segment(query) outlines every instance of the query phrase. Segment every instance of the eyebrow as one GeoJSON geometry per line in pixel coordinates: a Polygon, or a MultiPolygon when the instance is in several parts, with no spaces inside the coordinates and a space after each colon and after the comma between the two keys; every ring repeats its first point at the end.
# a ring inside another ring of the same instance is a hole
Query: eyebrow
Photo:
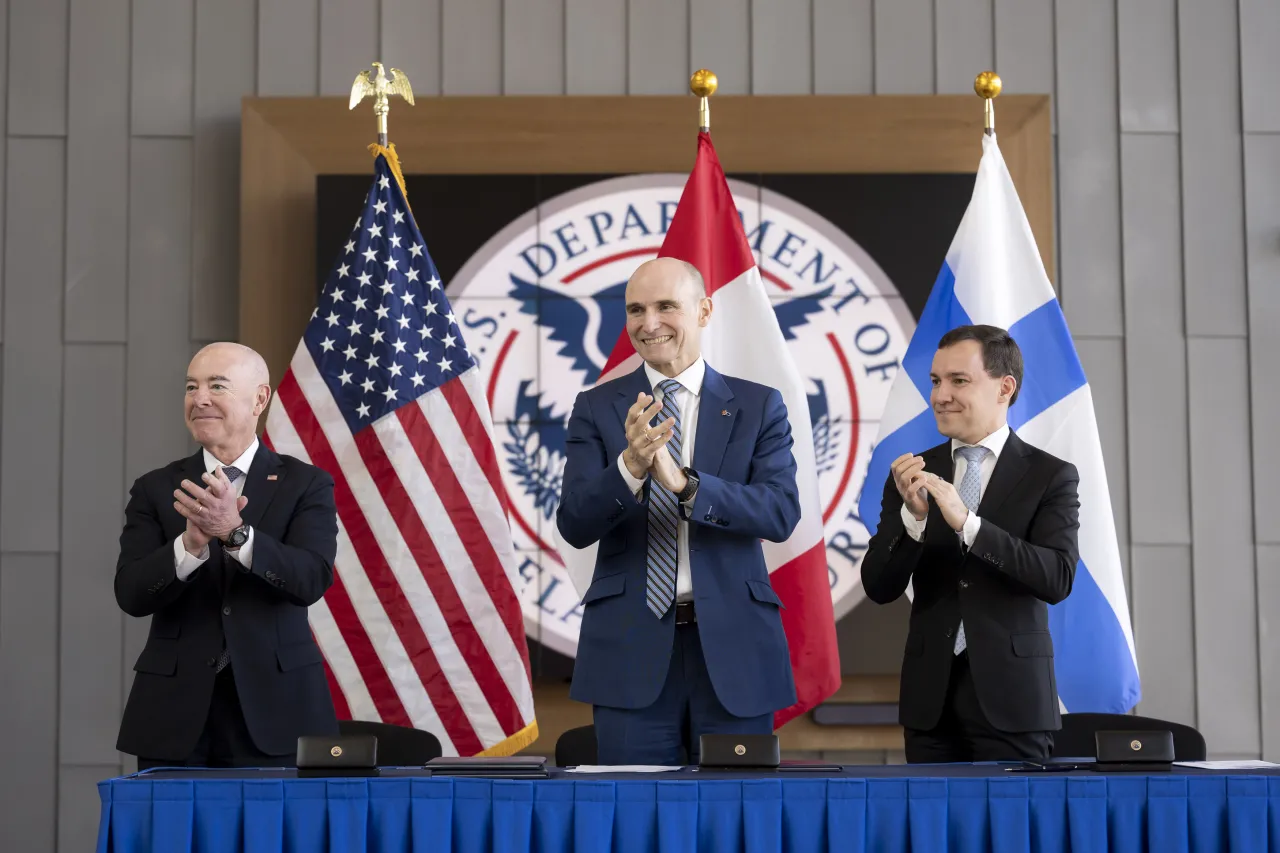
{"type": "MultiPolygon", "coordinates": [[[[673,304],[673,305],[680,305],[680,300],[672,298],[665,298],[657,300],[650,304],[662,305],[673,304]]],[[[633,308],[645,307],[645,303],[637,302],[630,302],[625,305],[625,310],[630,310],[633,308]]]]}
{"type": "MultiPolygon", "coordinates": [[[[955,377],[968,378],[969,374],[965,371],[953,371],[946,374],[949,377],[955,377]]],[[[932,378],[939,378],[938,374],[931,371],[930,376],[932,378]]]]}
{"type": "MultiPolygon", "coordinates": [[[[215,375],[210,377],[209,376],[209,381],[216,381],[231,382],[228,377],[220,375],[215,375]]],[[[186,382],[196,382],[197,380],[190,376],[186,376],[186,382]]]]}

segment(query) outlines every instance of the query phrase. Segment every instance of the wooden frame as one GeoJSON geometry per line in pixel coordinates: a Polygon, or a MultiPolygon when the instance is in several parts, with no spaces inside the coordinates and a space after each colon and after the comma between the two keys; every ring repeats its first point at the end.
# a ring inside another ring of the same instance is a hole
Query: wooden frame
{"type": "MultiPolygon", "coordinates": [[[[242,107],[240,286],[240,340],[263,354],[276,381],[283,375],[315,303],[316,177],[323,174],[371,174],[374,121],[366,104],[352,113],[342,98],[245,98],[242,107]]],[[[413,199],[413,173],[508,174],[687,172],[694,163],[698,100],[689,97],[499,97],[423,98],[414,108],[394,101],[389,127],[407,177],[410,203],[413,199]]],[[[983,103],[974,96],[727,96],[712,98],[712,131],[722,164],[728,172],[793,173],[975,173],[981,154],[983,103]]],[[[1003,96],[995,103],[1000,144],[1051,278],[1053,274],[1053,166],[1049,96],[1003,96]]],[[[903,749],[899,727],[819,727],[805,714],[780,730],[784,751],[903,749]]],[[[551,754],[560,732],[590,722],[590,709],[569,700],[565,685],[534,685],[541,737],[529,751],[551,754]]],[[[834,701],[897,701],[896,677],[849,679],[834,701]]]]}

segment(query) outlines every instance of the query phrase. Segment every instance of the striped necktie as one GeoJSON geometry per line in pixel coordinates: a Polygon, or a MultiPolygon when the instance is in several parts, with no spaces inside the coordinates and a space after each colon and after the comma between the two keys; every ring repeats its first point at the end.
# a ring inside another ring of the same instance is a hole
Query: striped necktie
{"type": "MultiPolygon", "coordinates": [[[[982,446],[968,446],[956,449],[956,454],[967,460],[966,469],[958,490],[958,494],[970,512],[976,513],[981,497],[981,476],[982,462],[989,450],[982,446]]],[[[958,655],[966,649],[967,641],[962,620],[957,631],[957,635],[954,647],[954,654],[958,655]]]]}
{"type": "MultiPolygon", "coordinates": [[[[651,478],[648,506],[648,531],[646,601],[649,608],[658,618],[662,618],[674,602],[678,563],[677,530],[679,511],[677,495],[651,478]]],[[[682,458],[682,438],[680,412],[677,393],[682,386],[674,379],[667,379],[657,385],[663,394],[663,406],[658,418],[659,423],[674,417],[673,435],[666,448],[657,452],[670,452],[679,466],[682,458]]]]}

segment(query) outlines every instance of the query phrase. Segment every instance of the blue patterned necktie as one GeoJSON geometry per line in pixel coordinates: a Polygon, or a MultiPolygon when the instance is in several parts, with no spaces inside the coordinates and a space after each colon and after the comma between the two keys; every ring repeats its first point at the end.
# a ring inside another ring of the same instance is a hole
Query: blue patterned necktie
{"type": "Polygon", "coordinates": [[[224,466],[223,470],[229,481],[233,483],[240,477],[242,476],[242,472],[237,468],[233,466],[224,466]]]}
{"type": "MultiPolygon", "coordinates": [[[[956,449],[956,454],[966,460],[966,469],[958,489],[959,496],[971,513],[976,513],[981,497],[981,479],[982,461],[990,451],[984,446],[968,446],[956,449]]],[[[960,622],[953,652],[958,655],[966,649],[967,643],[963,621],[960,622]]]]}
{"type": "MultiPolygon", "coordinates": [[[[229,650],[226,646],[224,636],[224,646],[217,660],[215,667],[215,674],[219,673],[229,665],[230,661],[230,655],[229,650]]],[[[233,466],[223,466],[223,472],[232,484],[242,476],[242,472],[237,468],[233,466]]]]}
{"type": "MultiPolygon", "coordinates": [[[[678,561],[677,533],[679,516],[678,500],[673,492],[651,478],[648,506],[648,531],[646,601],[649,608],[658,618],[662,618],[674,602],[678,561]]],[[[682,386],[674,378],[659,382],[658,388],[663,394],[663,406],[658,418],[659,423],[674,417],[673,436],[664,449],[657,452],[671,452],[678,466],[682,464],[682,438],[680,412],[677,393],[682,386]]]]}

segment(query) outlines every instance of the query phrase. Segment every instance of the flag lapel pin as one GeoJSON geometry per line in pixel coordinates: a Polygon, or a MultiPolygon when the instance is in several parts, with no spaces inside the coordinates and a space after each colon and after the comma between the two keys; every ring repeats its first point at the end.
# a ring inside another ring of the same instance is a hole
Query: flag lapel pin
{"type": "Polygon", "coordinates": [[[724,416],[729,416],[730,412],[726,409],[721,411],[721,415],[724,416]]]}
{"type": "Polygon", "coordinates": [[[278,475],[274,474],[271,474],[266,477],[266,481],[274,481],[278,480],[278,475]]]}

